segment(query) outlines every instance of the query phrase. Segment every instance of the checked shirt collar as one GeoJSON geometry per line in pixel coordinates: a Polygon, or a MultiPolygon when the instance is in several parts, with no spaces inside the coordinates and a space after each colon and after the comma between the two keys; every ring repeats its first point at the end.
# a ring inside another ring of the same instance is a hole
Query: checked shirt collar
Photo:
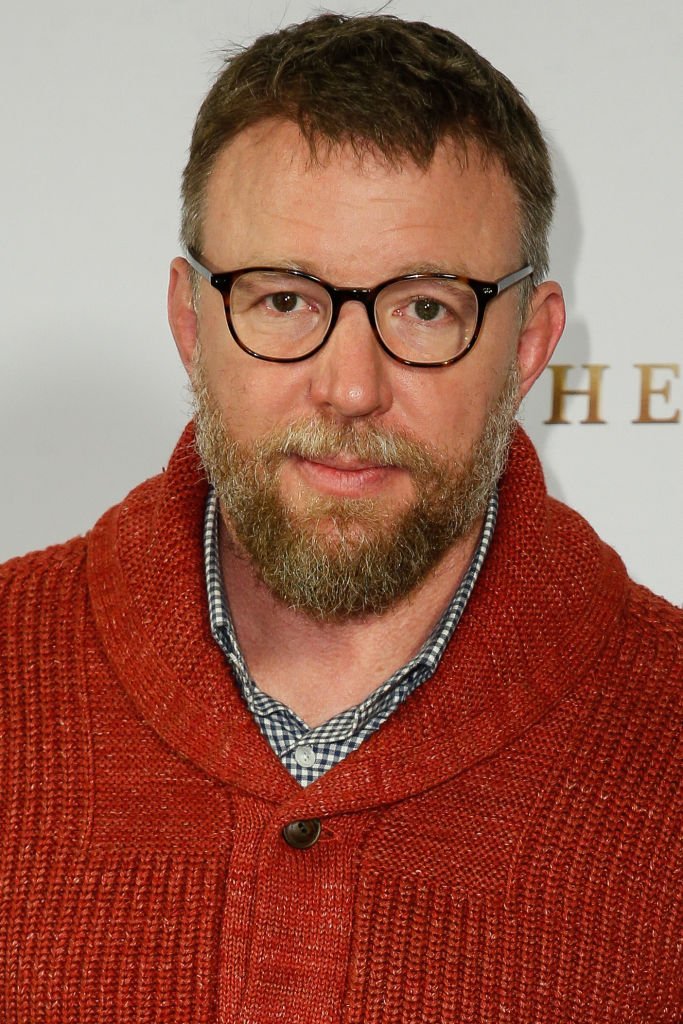
{"type": "Polygon", "coordinates": [[[441,619],[418,653],[359,704],[340,713],[321,725],[311,728],[288,707],[264,693],[250,676],[234,630],[221,573],[218,542],[219,508],[215,490],[210,486],[205,508],[204,531],[205,570],[211,632],[231,667],[244,699],[258,726],[282,764],[302,786],[307,786],[357,748],[378,729],[413,691],[434,673],[462,615],[484,561],[494,531],[498,507],[497,492],[491,495],[479,541],[468,568],[441,619]]]}

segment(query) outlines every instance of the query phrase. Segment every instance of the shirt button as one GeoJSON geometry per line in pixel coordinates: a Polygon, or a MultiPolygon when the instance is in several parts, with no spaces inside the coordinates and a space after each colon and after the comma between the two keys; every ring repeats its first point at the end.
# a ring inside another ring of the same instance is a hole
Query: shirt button
{"type": "Polygon", "coordinates": [[[309,768],[316,764],[316,754],[312,747],[308,745],[303,745],[295,749],[294,757],[298,765],[302,767],[309,768]]]}
{"type": "Polygon", "coordinates": [[[282,830],[283,837],[290,846],[296,849],[307,849],[313,846],[318,840],[321,833],[321,822],[317,819],[308,819],[289,823],[282,830]]]}

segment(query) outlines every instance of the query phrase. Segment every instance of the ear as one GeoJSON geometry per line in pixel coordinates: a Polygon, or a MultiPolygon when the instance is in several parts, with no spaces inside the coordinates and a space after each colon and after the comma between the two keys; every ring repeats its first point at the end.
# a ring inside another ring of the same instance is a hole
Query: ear
{"type": "Polygon", "coordinates": [[[520,398],[524,397],[549,362],[565,327],[566,313],[561,286],[555,281],[545,281],[534,292],[528,313],[518,339],[518,361],[521,377],[520,398]]]}
{"type": "Polygon", "coordinates": [[[192,359],[197,343],[197,315],[194,307],[190,275],[190,267],[186,260],[177,256],[170,265],[170,271],[167,303],[169,324],[181,359],[188,375],[191,373],[192,359]]]}

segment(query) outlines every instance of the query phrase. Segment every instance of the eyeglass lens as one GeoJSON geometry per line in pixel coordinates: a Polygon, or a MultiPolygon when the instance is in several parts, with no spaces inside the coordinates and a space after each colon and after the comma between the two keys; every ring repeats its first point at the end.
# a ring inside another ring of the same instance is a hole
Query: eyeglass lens
{"type": "MultiPolygon", "coordinates": [[[[229,299],[232,327],[240,342],[257,354],[273,359],[301,357],[316,348],[326,335],[333,313],[332,300],[325,288],[317,283],[286,272],[253,271],[242,275],[234,282],[229,299]]],[[[464,281],[429,278],[399,280],[382,289],[376,299],[375,314],[377,328],[384,343],[395,356],[415,362],[441,362],[459,355],[469,344],[477,323],[478,306],[476,294],[464,281]]]]}

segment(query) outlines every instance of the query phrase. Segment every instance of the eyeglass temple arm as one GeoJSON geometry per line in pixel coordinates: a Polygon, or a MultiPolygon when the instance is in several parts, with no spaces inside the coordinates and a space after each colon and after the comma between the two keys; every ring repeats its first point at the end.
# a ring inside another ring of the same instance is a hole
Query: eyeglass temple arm
{"type": "Polygon", "coordinates": [[[205,267],[194,258],[190,252],[185,252],[185,258],[192,268],[210,283],[213,284],[214,275],[205,267]]]}
{"type": "Polygon", "coordinates": [[[532,274],[534,269],[530,264],[504,277],[497,282],[497,288],[496,295],[499,295],[506,290],[532,274]]]}

